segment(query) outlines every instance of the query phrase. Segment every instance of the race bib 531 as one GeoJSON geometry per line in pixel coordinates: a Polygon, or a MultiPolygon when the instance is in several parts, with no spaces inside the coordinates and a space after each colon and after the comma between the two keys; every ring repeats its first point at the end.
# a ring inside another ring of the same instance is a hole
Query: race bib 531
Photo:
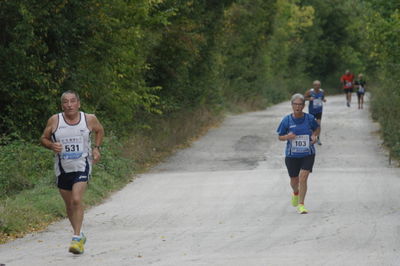
{"type": "Polygon", "coordinates": [[[61,158],[64,159],[77,159],[81,157],[83,153],[83,136],[75,136],[71,137],[61,138],[60,141],[63,147],[61,154],[61,158]]]}

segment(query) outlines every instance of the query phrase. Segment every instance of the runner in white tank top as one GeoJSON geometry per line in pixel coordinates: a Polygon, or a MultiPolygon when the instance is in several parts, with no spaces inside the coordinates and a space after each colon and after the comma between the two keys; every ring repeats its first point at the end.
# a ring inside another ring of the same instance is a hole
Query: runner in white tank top
{"type": "Polygon", "coordinates": [[[73,91],[65,91],[61,97],[61,105],[63,112],[52,116],[48,121],[45,129],[41,137],[41,144],[55,153],[55,171],[57,178],[57,185],[61,195],[65,203],[67,214],[73,228],[74,234],[68,251],[78,255],[84,253],[84,245],[87,239],[82,232],[82,226],[84,213],[83,198],[92,168],[92,161],[95,163],[100,160],[100,146],[102,142],[104,134],[104,129],[94,114],[86,114],[79,111],[80,105],[79,95],[73,91]],[[90,138],[92,131],[94,134],[95,147],[92,151],[90,138]]]}
{"type": "Polygon", "coordinates": [[[87,126],[86,115],[82,112],[79,113],[80,118],[79,122],[73,125],[66,122],[63,113],[58,113],[58,125],[56,130],[52,135],[52,140],[62,144],[62,152],[55,154],[55,168],[56,176],[58,176],[62,173],[83,172],[88,168],[88,175],[90,176],[92,167],[91,150],[90,131],[87,126]]]}

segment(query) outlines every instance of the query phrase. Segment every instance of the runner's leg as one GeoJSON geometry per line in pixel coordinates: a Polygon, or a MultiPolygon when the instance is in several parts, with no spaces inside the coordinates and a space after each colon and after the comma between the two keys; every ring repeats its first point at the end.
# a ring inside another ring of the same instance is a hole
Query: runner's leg
{"type": "Polygon", "coordinates": [[[80,235],[82,226],[84,213],[84,209],[82,199],[83,201],[83,195],[85,191],[87,186],[87,182],[78,182],[73,185],[72,191],[60,189],[60,193],[65,203],[68,217],[70,221],[73,228],[74,235],[80,235]]]}
{"type": "Polygon", "coordinates": [[[69,190],[59,189],[59,191],[64,201],[68,218],[71,224],[72,225],[73,225],[73,221],[72,218],[73,214],[71,204],[70,204],[72,196],[72,191],[69,190]]]}
{"type": "Polygon", "coordinates": [[[361,109],[363,109],[364,98],[364,94],[361,94],[361,109]]]}
{"type": "Polygon", "coordinates": [[[290,184],[293,190],[294,195],[295,194],[298,194],[299,192],[299,177],[291,177],[290,180],[290,184]]]}
{"type": "Polygon", "coordinates": [[[301,169],[299,176],[299,204],[304,204],[305,197],[307,192],[307,182],[310,171],[301,169]]]}
{"type": "Polygon", "coordinates": [[[351,95],[349,90],[345,90],[346,104],[349,108],[350,107],[351,95]]]}
{"type": "Polygon", "coordinates": [[[351,104],[352,96],[352,91],[349,91],[349,104],[351,104]]]}

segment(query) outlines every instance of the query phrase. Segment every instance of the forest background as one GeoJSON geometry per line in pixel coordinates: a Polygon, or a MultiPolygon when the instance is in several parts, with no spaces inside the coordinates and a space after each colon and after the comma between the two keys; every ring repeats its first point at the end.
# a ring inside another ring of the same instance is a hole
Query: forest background
{"type": "Polygon", "coordinates": [[[54,185],[52,152],[39,146],[38,140],[49,116],[60,111],[60,94],[67,89],[75,90],[81,95],[82,110],[96,115],[105,127],[107,135],[102,152],[102,162],[95,166],[93,179],[85,203],[91,205],[99,203],[103,198],[132,180],[132,175],[146,169],[223,119],[224,114],[260,109],[287,99],[293,92],[304,92],[315,79],[321,80],[324,89],[330,94],[340,93],[339,78],[347,68],[356,74],[365,73],[372,97],[371,108],[373,117],[381,124],[383,138],[394,156],[400,156],[400,51],[400,1],[393,0],[128,0],[0,0],[0,242],[43,228],[52,221],[65,217],[63,204],[54,185]]]}

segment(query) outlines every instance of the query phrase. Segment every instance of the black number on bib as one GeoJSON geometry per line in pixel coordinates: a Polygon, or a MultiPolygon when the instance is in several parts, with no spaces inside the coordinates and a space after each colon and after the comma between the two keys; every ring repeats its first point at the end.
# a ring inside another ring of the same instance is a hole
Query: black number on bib
{"type": "Polygon", "coordinates": [[[65,145],[65,151],[68,152],[72,152],[79,151],[79,145],[75,145],[74,144],[70,145],[65,145]]]}
{"type": "Polygon", "coordinates": [[[296,141],[296,146],[300,147],[303,146],[305,147],[306,145],[306,141],[296,141]]]}

